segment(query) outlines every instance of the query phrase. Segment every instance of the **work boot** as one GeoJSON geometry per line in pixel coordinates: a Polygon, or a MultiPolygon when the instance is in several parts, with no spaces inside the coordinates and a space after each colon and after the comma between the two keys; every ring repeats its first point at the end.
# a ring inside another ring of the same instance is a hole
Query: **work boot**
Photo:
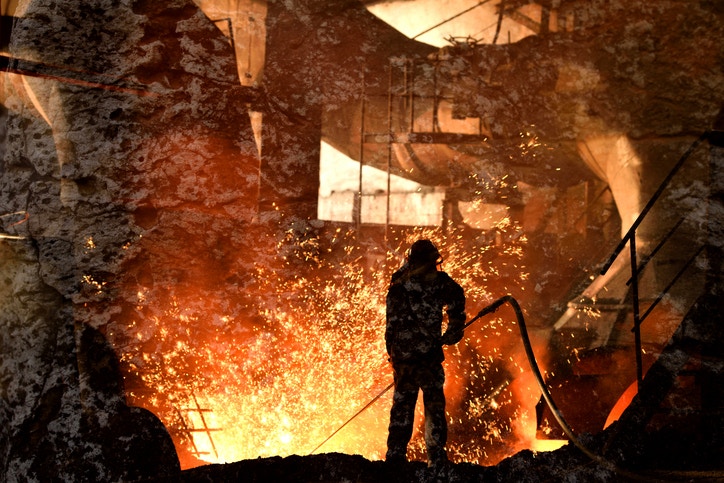
{"type": "Polygon", "coordinates": [[[427,477],[425,480],[428,483],[449,483],[452,464],[446,459],[439,459],[437,460],[428,462],[427,477]]]}
{"type": "Polygon", "coordinates": [[[405,455],[397,454],[390,454],[388,453],[385,460],[386,463],[392,465],[402,465],[407,463],[407,460],[405,455]]]}
{"type": "Polygon", "coordinates": [[[450,464],[448,457],[444,451],[443,453],[435,455],[429,458],[428,464],[428,468],[433,470],[437,472],[439,470],[448,468],[450,464]]]}

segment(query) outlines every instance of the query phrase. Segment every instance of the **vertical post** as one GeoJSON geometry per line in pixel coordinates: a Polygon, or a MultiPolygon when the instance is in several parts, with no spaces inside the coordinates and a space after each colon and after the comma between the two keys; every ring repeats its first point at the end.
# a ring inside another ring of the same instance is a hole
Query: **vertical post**
{"type": "Polygon", "coordinates": [[[707,258],[710,266],[707,272],[706,285],[707,292],[721,297],[724,287],[722,276],[722,255],[723,251],[722,238],[724,231],[724,221],[721,215],[724,211],[724,162],[724,105],[722,105],[714,124],[709,140],[710,147],[709,156],[709,182],[710,190],[708,195],[707,238],[707,258]]]}
{"type": "Polygon", "coordinates": [[[386,200],[385,236],[385,241],[388,241],[389,237],[390,205],[391,187],[391,175],[392,153],[393,134],[392,117],[392,105],[393,87],[392,83],[393,77],[393,61],[389,61],[388,88],[388,114],[387,118],[388,126],[387,161],[387,177],[386,200]]]}
{"type": "MultiPolygon", "coordinates": [[[[710,145],[709,162],[710,190],[708,196],[708,205],[706,254],[709,267],[707,271],[706,284],[706,292],[712,301],[709,324],[701,326],[699,333],[706,337],[707,343],[702,345],[707,348],[701,354],[711,360],[721,360],[721,348],[724,343],[724,333],[721,329],[721,314],[715,314],[715,307],[721,307],[721,301],[724,294],[724,286],[722,260],[724,256],[724,245],[722,240],[724,236],[724,194],[724,106],[723,104],[714,123],[709,140],[710,145]],[[718,330],[706,330],[707,325],[712,328],[719,327],[718,330]]],[[[707,371],[700,375],[702,383],[701,399],[703,414],[721,415],[721,404],[724,394],[724,388],[720,372],[714,371],[707,371]]],[[[724,436],[724,425],[711,423],[712,418],[706,417],[702,419],[708,427],[702,428],[702,433],[709,436],[709,441],[721,441],[724,436]]]]}
{"type": "Polygon", "coordinates": [[[543,4],[541,11],[541,18],[540,29],[539,34],[547,34],[550,30],[550,22],[551,10],[549,5],[543,4]]]}
{"type": "Polygon", "coordinates": [[[362,203],[363,191],[363,172],[365,137],[366,94],[366,80],[364,70],[363,72],[360,121],[360,134],[359,157],[358,189],[356,198],[353,203],[353,215],[354,221],[357,231],[359,231],[361,226],[362,203]]]}
{"type": "Polygon", "coordinates": [[[643,377],[642,370],[641,344],[640,323],[639,303],[638,282],[638,267],[636,251],[635,230],[629,238],[632,287],[632,301],[635,344],[637,371],[637,377],[638,387],[641,387],[643,377]]]}
{"type": "Polygon", "coordinates": [[[439,106],[438,91],[438,72],[439,64],[435,62],[433,73],[433,90],[432,95],[433,99],[432,126],[431,132],[440,132],[439,126],[438,111],[439,106]]]}
{"type": "Polygon", "coordinates": [[[415,99],[414,95],[415,77],[415,67],[414,60],[411,59],[406,65],[406,70],[409,66],[408,86],[409,106],[409,127],[408,132],[414,132],[414,121],[415,111],[414,107],[415,99]]]}

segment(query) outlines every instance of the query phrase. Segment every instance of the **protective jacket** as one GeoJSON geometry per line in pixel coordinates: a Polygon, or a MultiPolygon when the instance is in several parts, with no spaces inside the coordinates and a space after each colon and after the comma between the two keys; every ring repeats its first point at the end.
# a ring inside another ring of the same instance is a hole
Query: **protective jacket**
{"type": "Polygon", "coordinates": [[[393,364],[398,363],[435,363],[442,362],[444,358],[442,344],[451,344],[458,342],[463,337],[463,327],[466,319],[464,290],[446,273],[441,271],[416,274],[404,266],[393,275],[386,302],[387,320],[385,338],[387,352],[393,364]],[[444,309],[448,316],[448,326],[444,336],[442,332],[443,314],[444,309]]]}

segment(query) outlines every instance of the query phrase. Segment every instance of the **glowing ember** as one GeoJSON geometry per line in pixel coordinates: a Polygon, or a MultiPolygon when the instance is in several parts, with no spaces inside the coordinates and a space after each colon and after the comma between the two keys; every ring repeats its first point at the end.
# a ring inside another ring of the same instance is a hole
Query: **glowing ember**
{"type": "MultiPolygon", "coordinates": [[[[320,235],[289,233],[282,235],[274,248],[279,257],[259,256],[249,276],[255,280],[255,304],[232,303],[219,294],[215,301],[187,294],[169,294],[161,311],[150,290],[136,290],[137,316],[126,328],[128,335],[121,358],[126,370],[129,402],[152,409],[172,432],[180,455],[192,454],[202,461],[181,457],[185,468],[205,462],[228,462],[274,455],[309,454],[390,384],[391,376],[384,349],[384,301],[390,273],[401,265],[405,248],[418,237],[431,238],[445,256],[443,267],[465,287],[471,316],[503,293],[525,291],[528,275],[520,263],[527,242],[508,218],[497,228],[507,242],[498,245],[461,235],[444,238],[437,229],[415,230],[379,246],[357,240],[353,231],[338,230],[320,235]]],[[[535,443],[534,407],[539,395],[526,364],[512,313],[502,311],[468,328],[464,341],[447,351],[446,360],[450,456],[456,461],[491,464],[535,443]]],[[[380,460],[385,453],[391,391],[360,414],[320,448],[319,452],[343,452],[380,460]]],[[[414,435],[410,457],[425,460],[421,433],[414,435]]]]}

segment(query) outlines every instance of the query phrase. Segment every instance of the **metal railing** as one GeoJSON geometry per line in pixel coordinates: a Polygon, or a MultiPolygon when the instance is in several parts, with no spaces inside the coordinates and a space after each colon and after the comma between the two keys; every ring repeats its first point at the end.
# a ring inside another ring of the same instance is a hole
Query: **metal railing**
{"type": "Polygon", "coordinates": [[[605,275],[628,243],[630,252],[631,276],[627,283],[631,288],[631,299],[633,314],[633,329],[636,355],[637,373],[637,381],[640,387],[643,377],[642,347],[641,336],[641,324],[657,304],[661,301],[687,269],[703,250],[705,246],[703,245],[689,258],[674,277],[656,298],[642,316],[639,295],[639,277],[646,266],[679,228],[687,217],[681,217],[678,221],[643,260],[639,263],[637,259],[636,231],[667,188],[676,174],[701,144],[708,139],[711,132],[707,131],[694,141],[677,162],[652,196],[613,252],[601,270],[601,275],[605,275]]]}

